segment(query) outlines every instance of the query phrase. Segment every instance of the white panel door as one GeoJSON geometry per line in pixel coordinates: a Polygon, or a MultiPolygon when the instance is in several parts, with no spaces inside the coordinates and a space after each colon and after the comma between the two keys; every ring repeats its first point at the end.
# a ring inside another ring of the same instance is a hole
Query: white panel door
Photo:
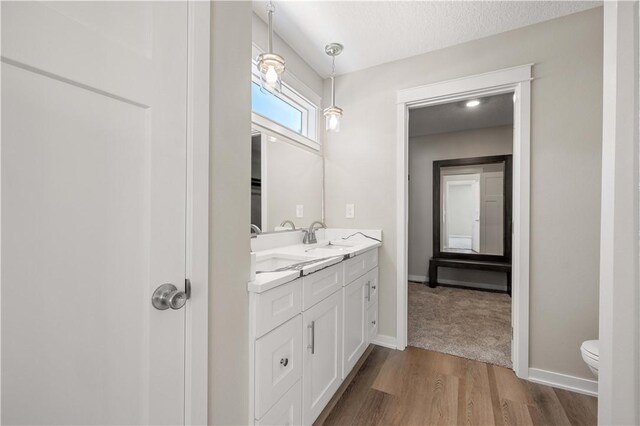
{"type": "Polygon", "coordinates": [[[503,255],[504,249],[504,230],[504,172],[487,172],[482,174],[481,213],[481,250],[483,254],[503,255]]]}
{"type": "Polygon", "coordinates": [[[474,212],[473,216],[472,233],[472,251],[476,253],[480,253],[480,222],[481,218],[480,195],[480,181],[478,180],[473,182],[472,186],[473,200],[473,206],[474,212]]]}
{"type": "Polygon", "coordinates": [[[365,323],[366,313],[366,305],[368,305],[368,298],[371,294],[371,281],[367,276],[363,276],[345,287],[343,290],[344,297],[343,332],[343,364],[342,377],[343,379],[347,376],[366,349],[367,341],[366,333],[367,327],[365,323]]]}
{"type": "Polygon", "coordinates": [[[303,337],[304,350],[303,361],[303,418],[304,424],[311,425],[321,412],[341,384],[342,364],[342,291],[338,291],[333,294],[303,313],[304,332],[303,337]]]}
{"type": "Polygon", "coordinates": [[[183,2],[2,2],[2,186],[2,277],[2,424],[182,424],[184,420],[184,347],[185,309],[158,311],[151,306],[151,296],[156,287],[169,282],[184,290],[185,270],[185,227],[187,48],[187,4],[183,2]]]}

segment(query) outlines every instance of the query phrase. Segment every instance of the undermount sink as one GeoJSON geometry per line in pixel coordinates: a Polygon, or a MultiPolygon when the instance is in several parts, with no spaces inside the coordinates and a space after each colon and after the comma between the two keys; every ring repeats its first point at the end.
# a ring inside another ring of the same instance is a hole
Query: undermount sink
{"type": "Polygon", "coordinates": [[[267,272],[274,271],[314,259],[313,257],[307,256],[302,256],[279,253],[272,253],[256,260],[256,272],[267,272]]]}
{"type": "Polygon", "coordinates": [[[316,248],[309,249],[305,252],[317,256],[338,256],[345,253],[349,253],[347,249],[343,247],[341,248],[318,247],[316,248]]]}

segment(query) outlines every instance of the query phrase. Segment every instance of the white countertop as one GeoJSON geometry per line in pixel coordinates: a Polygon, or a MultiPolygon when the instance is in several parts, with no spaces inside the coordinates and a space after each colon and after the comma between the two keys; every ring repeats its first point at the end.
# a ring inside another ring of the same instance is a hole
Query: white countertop
{"type": "Polygon", "coordinates": [[[265,272],[257,273],[254,281],[248,282],[248,291],[258,293],[266,291],[301,277],[325,268],[339,263],[346,259],[351,258],[365,252],[381,246],[383,244],[377,241],[360,235],[357,235],[347,240],[339,239],[328,240],[330,239],[318,240],[317,244],[297,244],[274,248],[255,252],[257,261],[276,254],[306,257],[313,258],[309,261],[317,259],[317,261],[306,265],[300,270],[295,270],[275,272],[265,272]],[[326,252],[319,254],[314,254],[313,249],[327,246],[330,244],[338,245],[342,248],[333,256],[326,252]]]}

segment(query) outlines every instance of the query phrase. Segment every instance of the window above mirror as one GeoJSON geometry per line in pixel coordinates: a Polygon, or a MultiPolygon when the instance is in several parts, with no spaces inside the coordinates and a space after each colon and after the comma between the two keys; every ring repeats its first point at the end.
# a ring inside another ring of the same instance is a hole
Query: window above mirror
{"type": "Polygon", "coordinates": [[[295,89],[284,79],[280,92],[270,92],[260,87],[260,78],[256,71],[255,64],[252,65],[252,122],[315,149],[319,149],[317,128],[318,116],[318,106],[295,89]]]}
{"type": "Polygon", "coordinates": [[[252,112],[258,114],[299,134],[303,134],[303,112],[290,103],[272,93],[266,91],[259,86],[256,82],[252,82],[252,112]]]}

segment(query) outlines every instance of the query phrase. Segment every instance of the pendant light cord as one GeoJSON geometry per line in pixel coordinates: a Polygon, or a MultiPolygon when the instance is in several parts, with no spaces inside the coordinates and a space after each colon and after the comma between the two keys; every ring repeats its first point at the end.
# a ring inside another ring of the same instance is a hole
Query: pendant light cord
{"type": "Polygon", "coordinates": [[[331,82],[331,106],[335,106],[335,55],[333,55],[332,58],[332,63],[331,82]]]}
{"type": "Polygon", "coordinates": [[[268,53],[273,53],[273,43],[272,36],[273,32],[272,23],[272,16],[275,10],[275,6],[271,0],[267,5],[268,19],[268,53]]]}

